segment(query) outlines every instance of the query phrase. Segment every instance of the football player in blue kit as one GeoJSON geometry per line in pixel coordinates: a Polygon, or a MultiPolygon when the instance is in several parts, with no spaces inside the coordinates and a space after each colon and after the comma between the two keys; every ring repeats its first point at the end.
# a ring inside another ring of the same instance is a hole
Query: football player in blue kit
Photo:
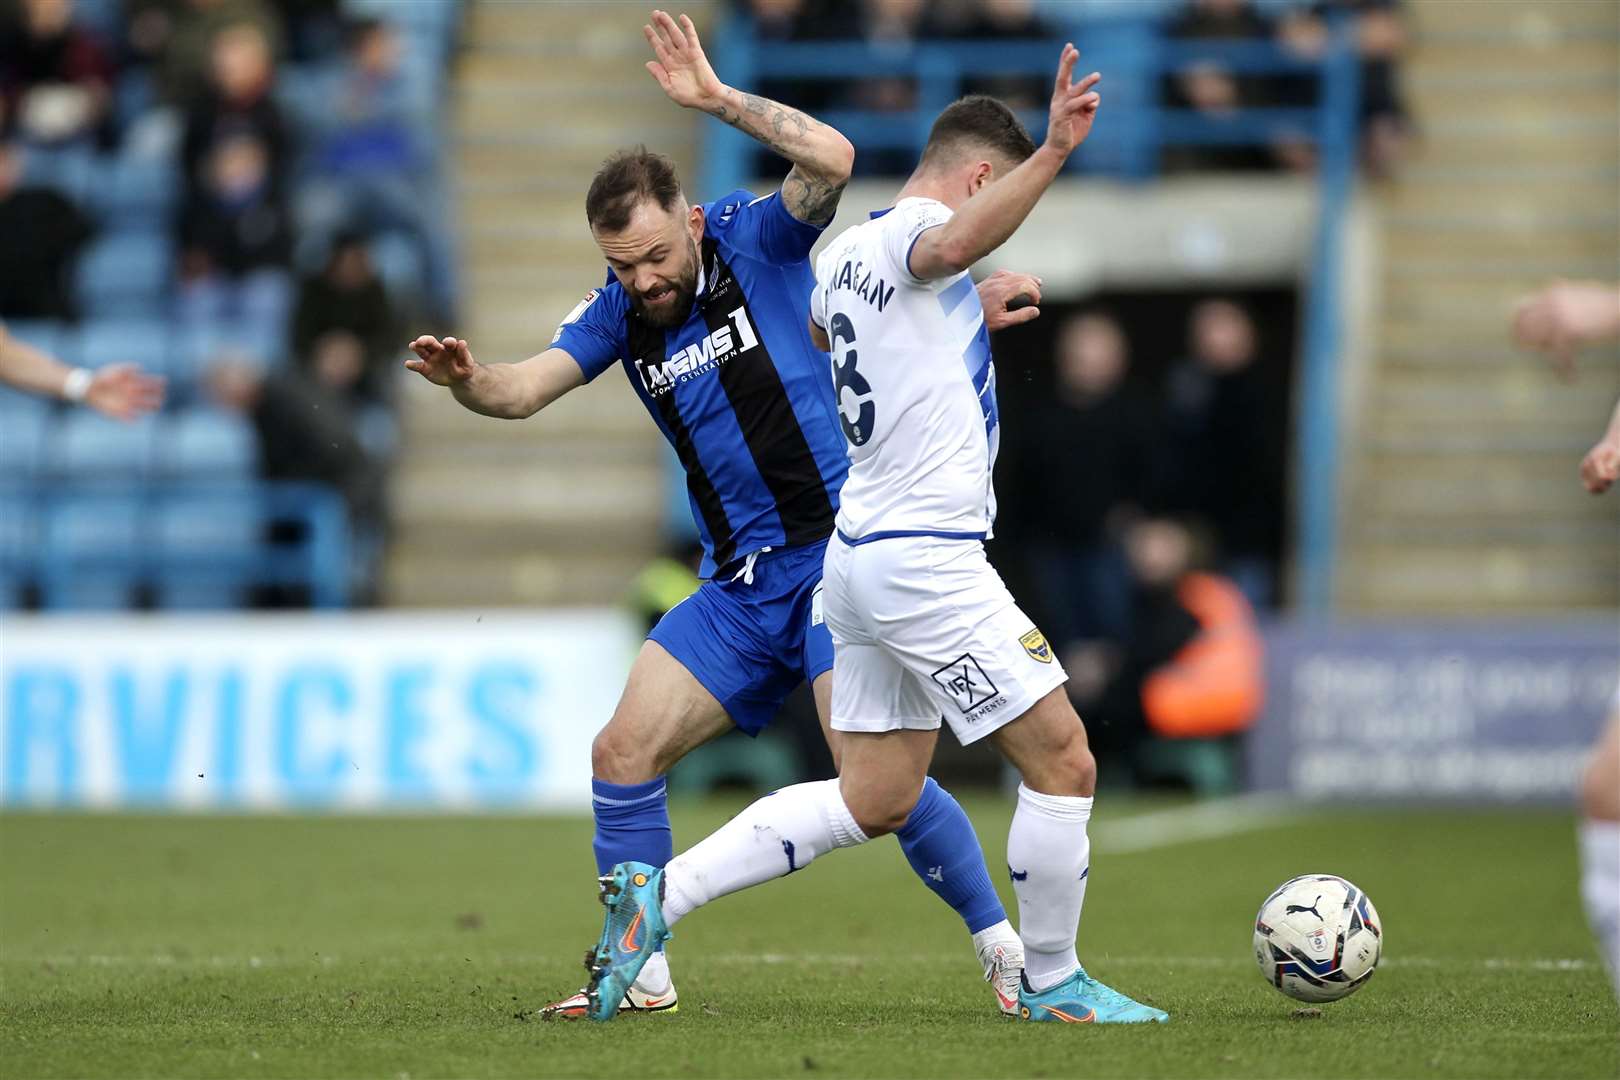
{"type": "MultiPolygon", "coordinates": [[[[639,148],[610,157],[593,179],[585,202],[588,225],[613,274],[566,317],[548,349],[518,364],[479,364],[464,339],[418,337],[406,366],[449,390],[464,407],[489,416],[524,420],[618,363],[685,469],[690,505],[705,552],[700,590],[661,619],[636,658],[618,706],[592,745],[594,849],[600,873],[628,860],[661,867],[673,854],[664,775],[682,756],[734,727],[756,735],[800,681],[809,681],[836,762],[839,737],[827,729],[834,647],[820,612],[819,579],[848,464],[826,356],[811,343],[806,321],[814,276],[808,255],[833,218],[855,151],[841,133],[790,107],[723,85],[705,57],[692,21],[655,11],[645,33],[655,57],[646,66],[672,100],[743,130],[793,163],[780,189],[761,198],[740,190],[704,205],[689,205],[669,159],[639,148]]],[[[1023,950],[991,883],[973,827],[955,799],[929,778],[916,807],[895,830],[918,878],[962,916],[1001,1011],[1014,1012],[1023,950]]],[[[1022,275],[998,274],[979,288],[991,329],[1034,318],[1039,309],[1006,310],[1015,295],[1039,296],[1039,282],[1022,275]]],[[[671,1011],[678,1003],[666,956],[651,957],[619,1006],[628,1011],[671,1011]]],[[[548,1019],[585,1016],[583,991],[540,1010],[548,1019]]],[[[791,870],[795,853],[785,844],[782,855],[791,870]]]]}

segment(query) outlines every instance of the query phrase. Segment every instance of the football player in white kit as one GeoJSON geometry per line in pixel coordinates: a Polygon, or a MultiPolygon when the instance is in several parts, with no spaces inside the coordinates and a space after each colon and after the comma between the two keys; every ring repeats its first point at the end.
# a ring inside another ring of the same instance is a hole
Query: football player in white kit
{"type": "Polygon", "coordinates": [[[766,796],[664,868],[626,862],[602,879],[607,921],[594,957],[591,994],[615,1001],[677,920],[714,898],[797,870],[820,854],[893,831],[905,822],[924,785],[942,719],[964,744],[986,738],[1023,776],[1007,848],[1025,955],[1018,1013],[1023,1019],[1081,1023],[1165,1021],[1168,1015],[1091,979],[1077,960],[1076,935],[1090,867],[1087,828],[1097,772],[1084,729],[1062,687],[1067,678],[1041,633],[1019,609],[982,550],[995,516],[991,474],[999,434],[993,369],[982,309],[967,269],[1010,237],[1088,133],[1098,108],[1097,73],[1073,82],[1078,52],[1071,43],[1063,49],[1044,146],[1037,148],[1011,111],[990,97],[965,97],[938,117],[921,160],[892,208],[845,232],[819,257],[810,335],[829,350],[851,466],[825,564],[821,607],[835,644],[831,726],[845,734],[840,779],[791,786],[766,796]]]}

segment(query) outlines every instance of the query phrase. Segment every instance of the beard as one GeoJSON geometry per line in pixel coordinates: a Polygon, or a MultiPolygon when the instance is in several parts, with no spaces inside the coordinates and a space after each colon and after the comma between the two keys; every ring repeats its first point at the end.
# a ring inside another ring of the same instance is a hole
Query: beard
{"type": "Polygon", "coordinates": [[[668,329],[680,326],[690,313],[696,292],[699,253],[696,244],[688,240],[689,257],[676,279],[666,285],[673,295],[663,294],[655,305],[649,306],[643,294],[627,287],[632,307],[641,318],[651,326],[662,329],[668,329]]]}

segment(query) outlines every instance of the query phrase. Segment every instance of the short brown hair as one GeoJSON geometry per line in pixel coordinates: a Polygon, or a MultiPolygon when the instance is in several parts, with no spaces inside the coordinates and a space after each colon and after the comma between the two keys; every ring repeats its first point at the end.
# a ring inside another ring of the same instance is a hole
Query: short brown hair
{"type": "Polygon", "coordinates": [[[633,149],[619,151],[607,159],[598,170],[590,186],[586,200],[587,221],[592,228],[615,232],[626,227],[636,206],[650,198],[666,211],[674,210],[684,204],[684,196],[674,164],[668,157],[648,150],[644,145],[633,149]]]}
{"type": "Polygon", "coordinates": [[[1021,163],[1035,152],[1036,146],[1027,130],[1008,106],[993,97],[975,94],[963,97],[944,109],[933,124],[921,161],[922,167],[930,167],[943,163],[969,151],[990,150],[1014,165],[1021,163]]]}

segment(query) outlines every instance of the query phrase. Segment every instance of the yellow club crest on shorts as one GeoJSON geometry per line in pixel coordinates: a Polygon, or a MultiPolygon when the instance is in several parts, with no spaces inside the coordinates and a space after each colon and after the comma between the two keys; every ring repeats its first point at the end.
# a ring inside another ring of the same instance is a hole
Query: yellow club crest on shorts
{"type": "Polygon", "coordinates": [[[1044,663],[1051,663],[1054,658],[1049,644],[1043,633],[1037,628],[1033,628],[1018,639],[1028,655],[1039,662],[1044,663]]]}

